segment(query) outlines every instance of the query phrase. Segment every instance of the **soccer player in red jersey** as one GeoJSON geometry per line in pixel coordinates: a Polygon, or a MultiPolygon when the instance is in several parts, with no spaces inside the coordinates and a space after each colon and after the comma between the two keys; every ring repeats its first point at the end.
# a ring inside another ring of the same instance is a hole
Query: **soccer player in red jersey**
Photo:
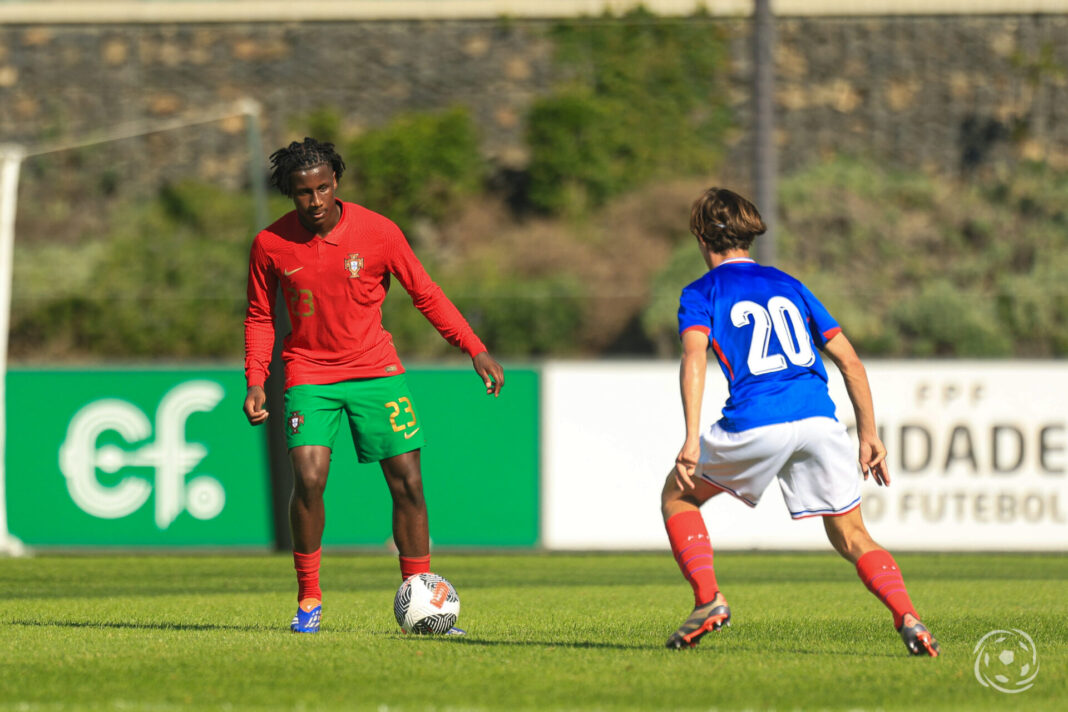
{"type": "Polygon", "coordinates": [[[245,371],[248,388],[243,410],[251,425],[260,425],[268,420],[264,387],[273,348],[277,287],[281,286],[292,329],[284,340],[286,438],[295,477],[290,512],[298,586],[298,609],[290,627],[295,632],[316,633],[320,628],[322,595],[319,583],[319,566],[325,518],[323,498],[334,441],[343,415],[348,420],[359,461],[380,463],[393,500],[393,537],[398,550],[402,578],[430,571],[428,517],[423,492],[419,452],[423,442],[422,426],[391,336],[382,325],[381,306],[394,276],[409,293],[414,304],[446,340],[469,355],[488,395],[498,396],[505,382],[504,372],[458,310],[426,272],[397,226],[390,220],[359,205],[339,200],[334,194],[346,165],[331,144],[307,138],[272,153],[272,184],[293,201],[295,208],[258,234],[251,247],[245,325],[245,371]]]}
{"type": "Polygon", "coordinates": [[[683,348],[680,378],[686,437],[661,493],[661,510],[674,557],[694,592],[695,606],[689,617],[667,641],[668,648],[693,647],[703,635],[730,623],[730,610],[716,580],[711,542],[699,508],[711,498],[726,492],[754,508],[772,479],[777,479],[792,518],[820,517],[833,548],[854,565],[863,583],[892,611],[894,624],[911,654],[937,656],[940,647],[916,614],[894,558],[871,538],[861,517],[858,460],[865,479],[872,475],[878,485],[890,485],[885,448],[877,433],[869,384],[863,364],[833,317],[803,284],[784,272],[758,264],[748,256],[751,242],[766,231],[764,223],[753,203],[731,191],[712,187],[693,203],[690,226],[709,271],[681,291],[679,325],[683,348]],[[860,455],[856,460],[845,428],[837,419],[827,386],[827,373],[815,349],[825,352],[842,374],[856,419],[860,455]],[[729,385],[729,397],[717,422],[701,433],[700,414],[708,351],[710,346],[729,385]]]}

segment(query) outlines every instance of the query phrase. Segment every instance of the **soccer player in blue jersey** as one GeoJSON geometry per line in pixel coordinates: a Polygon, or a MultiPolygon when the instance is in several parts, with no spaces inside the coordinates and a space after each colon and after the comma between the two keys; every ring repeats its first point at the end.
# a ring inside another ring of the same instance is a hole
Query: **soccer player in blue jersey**
{"type": "Polygon", "coordinates": [[[710,499],[725,492],[754,507],[771,481],[776,478],[793,519],[820,516],[832,546],[855,567],[862,581],[893,613],[894,625],[912,655],[938,656],[940,646],[916,614],[893,556],[870,538],[861,516],[860,482],[847,429],[836,419],[819,350],[826,354],[842,374],[856,419],[861,473],[881,486],[890,485],[885,448],[877,433],[871,395],[864,365],[832,316],[801,282],[780,270],[757,264],[748,254],[753,240],[767,230],[756,206],[733,191],[712,187],[694,202],[689,223],[709,272],[682,290],[678,323],[683,349],[680,378],[686,437],[662,491],[661,509],[674,557],[694,591],[695,608],[666,644],[671,649],[695,646],[705,634],[730,623],[730,609],[715,577],[712,546],[699,508],[710,499]],[[708,348],[713,351],[730,389],[721,418],[702,434],[700,424],[708,348]]]}

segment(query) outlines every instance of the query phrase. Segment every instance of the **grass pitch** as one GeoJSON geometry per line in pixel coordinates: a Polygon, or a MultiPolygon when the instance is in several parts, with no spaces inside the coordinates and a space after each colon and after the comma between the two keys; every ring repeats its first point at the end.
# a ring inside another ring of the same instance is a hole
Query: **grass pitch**
{"type": "Polygon", "coordinates": [[[942,658],[911,658],[891,625],[889,612],[864,589],[852,567],[833,554],[717,553],[717,575],[732,608],[733,627],[708,635],[695,650],[667,651],[662,644],[692,608],[692,596],[669,554],[513,555],[435,554],[433,568],[454,582],[462,601],[459,625],[470,632],[466,638],[404,636],[392,617],[392,598],[400,578],[395,556],[326,554],[323,558],[324,624],[319,635],[294,635],[287,630],[295,605],[295,585],[289,556],[41,556],[29,559],[0,559],[0,711],[68,710],[734,710],[1063,709],[1068,696],[1068,557],[1038,555],[897,555],[915,604],[942,644],[942,658]],[[1013,628],[1027,632],[1035,641],[1040,668],[1032,689],[1007,695],[979,684],[973,670],[975,645],[990,630],[1013,628]]]}

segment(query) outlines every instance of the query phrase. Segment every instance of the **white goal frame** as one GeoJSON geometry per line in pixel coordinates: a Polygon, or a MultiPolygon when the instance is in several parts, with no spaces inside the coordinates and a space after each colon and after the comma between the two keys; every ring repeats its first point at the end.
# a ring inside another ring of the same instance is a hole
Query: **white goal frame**
{"type": "Polygon", "coordinates": [[[138,121],[116,127],[107,132],[67,142],[28,148],[17,144],[0,144],[0,556],[26,556],[32,553],[8,528],[6,493],[6,383],[12,290],[16,206],[21,165],[26,158],[219,121],[237,116],[245,116],[250,156],[249,166],[256,222],[265,222],[266,202],[260,129],[262,107],[256,100],[244,99],[181,118],[161,121],[138,121]]]}

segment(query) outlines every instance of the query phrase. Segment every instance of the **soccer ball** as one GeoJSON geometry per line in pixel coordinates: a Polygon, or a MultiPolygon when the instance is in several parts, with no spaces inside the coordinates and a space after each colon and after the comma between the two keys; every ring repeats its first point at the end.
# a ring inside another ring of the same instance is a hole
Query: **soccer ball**
{"type": "Polygon", "coordinates": [[[394,603],[394,612],[397,622],[405,632],[419,634],[445,634],[454,626],[460,611],[460,602],[456,591],[450,582],[443,577],[433,573],[422,573],[411,576],[404,581],[396,592],[394,603]]]}

